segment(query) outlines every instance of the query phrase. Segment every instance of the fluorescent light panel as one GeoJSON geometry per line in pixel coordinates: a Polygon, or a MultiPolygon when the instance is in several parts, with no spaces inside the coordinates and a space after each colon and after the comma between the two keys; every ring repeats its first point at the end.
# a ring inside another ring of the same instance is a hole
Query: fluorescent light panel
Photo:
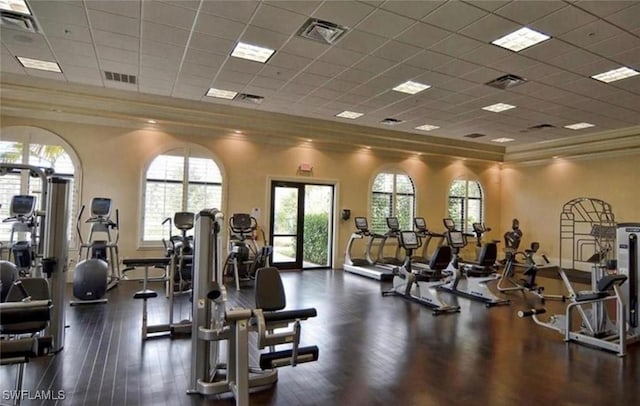
{"type": "Polygon", "coordinates": [[[482,109],[487,111],[496,112],[500,112],[512,109],[516,107],[516,106],[511,105],[504,103],[498,103],[492,105],[483,107],[482,109]]]}
{"type": "Polygon", "coordinates": [[[411,81],[407,81],[393,88],[392,90],[409,94],[415,94],[427,89],[431,87],[430,85],[424,84],[417,82],[411,81]]]}
{"type": "Polygon", "coordinates": [[[42,60],[18,56],[17,58],[24,68],[28,68],[47,71],[60,73],[62,72],[60,66],[55,62],[46,61],[42,60]]]}
{"type": "Polygon", "coordinates": [[[504,143],[514,141],[514,139],[513,138],[509,138],[504,137],[500,138],[496,138],[491,140],[493,142],[500,143],[504,143]]]}
{"type": "Polygon", "coordinates": [[[594,124],[583,122],[579,122],[581,123],[577,123],[569,125],[564,126],[564,128],[575,130],[578,130],[592,127],[596,126],[594,124]]]}
{"type": "Polygon", "coordinates": [[[13,12],[27,15],[31,15],[30,11],[24,0],[0,0],[0,10],[4,10],[13,12]]]}
{"type": "Polygon", "coordinates": [[[275,50],[268,48],[249,44],[241,42],[238,42],[236,46],[232,51],[231,56],[249,60],[257,62],[264,63],[272,56],[275,50]]]}
{"type": "Polygon", "coordinates": [[[218,98],[226,99],[230,100],[235,98],[238,92],[232,91],[213,88],[210,88],[207,93],[206,96],[218,98]]]}
{"type": "Polygon", "coordinates": [[[549,39],[551,37],[526,27],[523,27],[492,42],[492,44],[517,52],[549,39]]]}
{"type": "Polygon", "coordinates": [[[439,126],[438,126],[426,124],[416,127],[415,128],[415,129],[425,131],[429,131],[434,130],[440,128],[439,126]]]}
{"type": "Polygon", "coordinates": [[[605,72],[596,75],[590,76],[594,79],[607,83],[613,82],[619,80],[625,79],[630,77],[635,76],[640,74],[640,72],[630,68],[626,67],[623,67],[605,72]]]}
{"type": "Polygon", "coordinates": [[[343,112],[336,114],[336,117],[351,119],[356,119],[364,115],[365,114],[357,112],[349,111],[343,111],[343,112]]]}

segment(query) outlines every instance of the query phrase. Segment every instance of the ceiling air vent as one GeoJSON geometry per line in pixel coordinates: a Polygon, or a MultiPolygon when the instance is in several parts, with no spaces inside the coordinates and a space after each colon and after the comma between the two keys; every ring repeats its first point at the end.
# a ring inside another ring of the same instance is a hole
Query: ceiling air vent
{"type": "Polygon", "coordinates": [[[136,84],[137,79],[135,75],[131,75],[123,73],[119,73],[107,71],[104,71],[106,79],[112,81],[130,84],[136,84]]]}
{"type": "Polygon", "coordinates": [[[494,87],[500,89],[508,89],[522,84],[527,82],[527,80],[521,77],[510,74],[505,75],[495,79],[486,83],[486,85],[494,87]]]}
{"type": "Polygon", "coordinates": [[[464,135],[464,138],[476,139],[479,138],[486,136],[485,134],[477,133],[469,133],[471,134],[464,135]]]}
{"type": "Polygon", "coordinates": [[[347,32],[348,28],[334,23],[313,18],[309,18],[304,24],[298,32],[298,35],[304,38],[330,45],[335,44],[341,36],[342,36],[347,32]]]}
{"type": "Polygon", "coordinates": [[[385,125],[396,125],[402,123],[403,121],[398,119],[392,118],[386,118],[382,120],[381,123],[385,125]]]}
{"type": "Polygon", "coordinates": [[[265,98],[262,96],[255,95],[243,93],[239,93],[235,98],[235,100],[255,104],[261,104],[265,98]]]}

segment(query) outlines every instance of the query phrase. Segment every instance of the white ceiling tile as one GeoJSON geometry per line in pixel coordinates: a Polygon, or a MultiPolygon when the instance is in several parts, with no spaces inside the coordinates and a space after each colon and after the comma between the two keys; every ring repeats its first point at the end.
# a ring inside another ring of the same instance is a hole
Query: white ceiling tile
{"type": "Polygon", "coordinates": [[[212,67],[217,69],[226,60],[226,56],[211,53],[195,49],[190,48],[187,52],[183,62],[188,63],[192,63],[200,65],[212,67]]]}
{"type": "Polygon", "coordinates": [[[393,77],[404,82],[405,81],[418,76],[422,74],[424,70],[414,66],[404,64],[400,64],[384,72],[384,76],[389,77],[393,77]]]}
{"type": "Polygon", "coordinates": [[[307,0],[303,1],[295,0],[265,0],[264,3],[270,5],[295,12],[301,14],[306,15],[310,15],[321,2],[322,1],[317,1],[307,0]]]}
{"type": "Polygon", "coordinates": [[[41,77],[41,78],[65,81],[65,77],[64,77],[63,73],[61,73],[46,71],[31,69],[25,69],[25,70],[29,76],[41,77]]]}
{"type": "Polygon", "coordinates": [[[395,38],[396,40],[424,48],[428,48],[451,34],[451,32],[423,23],[418,23],[402,34],[395,38]]]}
{"type": "Polygon", "coordinates": [[[180,72],[183,74],[205,78],[210,82],[215,76],[219,68],[220,67],[214,67],[196,64],[194,63],[184,63],[181,68],[180,72]]]}
{"type": "Polygon", "coordinates": [[[201,76],[196,76],[188,74],[181,72],[178,76],[176,82],[177,85],[181,85],[183,84],[200,87],[202,94],[205,94],[212,80],[201,76]]]}
{"type": "Polygon", "coordinates": [[[480,68],[481,66],[468,62],[461,60],[454,60],[438,67],[433,70],[441,73],[457,78],[463,75],[471,72],[480,68]]]}
{"type": "Polygon", "coordinates": [[[615,94],[619,94],[618,90],[601,82],[594,80],[590,78],[581,78],[581,79],[574,81],[561,85],[563,89],[587,96],[615,94]]]}
{"type": "Polygon", "coordinates": [[[301,96],[305,96],[312,92],[315,88],[314,86],[310,86],[298,83],[294,83],[290,82],[281,88],[278,94],[291,94],[301,96]]]}
{"type": "Polygon", "coordinates": [[[364,54],[348,50],[336,47],[331,47],[318,59],[324,62],[336,64],[344,66],[350,66],[362,59],[365,55],[364,54]]]}
{"type": "Polygon", "coordinates": [[[249,25],[241,37],[241,41],[251,44],[271,48],[277,50],[283,46],[287,40],[288,36],[272,31],[251,25],[249,25]]]}
{"type": "Polygon", "coordinates": [[[511,0],[466,0],[465,2],[481,8],[488,11],[493,11],[511,2],[511,0]]]}
{"type": "Polygon", "coordinates": [[[347,1],[329,1],[323,3],[313,14],[314,17],[349,27],[353,27],[366,17],[370,13],[376,8],[363,3],[347,1]]]}
{"type": "Polygon", "coordinates": [[[446,2],[444,1],[420,1],[410,0],[406,1],[400,0],[395,0],[391,1],[387,1],[379,7],[387,10],[392,11],[400,15],[416,19],[420,19],[446,2]]]}
{"type": "Polygon", "coordinates": [[[431,70],[455,59],[451,57],[440,53],[427,50],[405,61],[406,64],[420,68],[431,70]]]}
{"type": "Polygon", "coordinates": [[[521,24],[528,24],[549,14],[567,5],[566,3],[558,1],[513,1],[494,11],[494,13],[506,18],[517,22],[521,24]]]}
{"type": "MultiPolygon", "coordinates": [[[[363,98],[359,95],[348,93],[344,94],[338,98],[335,102],[344,103],[350,105],[356,105],[363,101],[363,98]]],[[[348,107],[344,109],[348,110],[350,108],[348,107]]]]}
{"type": "Polygon", "coordinates": [[[345,70],[345,67],[339,65],[327,63],[319,61],[314,61],[311,65],[307,67],[306,71],[312,73],[330,78],[334,77],[340,73],[345,70]]]}
{"type": "Polygon", "coordinates": [[[92,0],[85,3],[88,9],[104,11],[113,14],[139,19],[140,16],[141,2],[135,1],[124,1],[102,0],[92,0]]]}
{"type": "Polygon", "coordinates": [[[191,35],[191,38],[189,42],[189,49],[196,49],[212,53],[216,53],[222,55],[230,55],[231,52],[236,42],[232,40],[208,35],[194,31],[191,35]]]}
{"type": "Polygon", "coordinates": [[[194,86],[186,84],[176,84],[173,89],[172,96],[175,97],[193,100],[199,100],[205,96],[206,90],[199,86],[194,86]]]}
{"type": "Polygon", "coordinates": [[[235,71],[252,74],[256,74],[262,69],[263,65],[259,63],[242,59],[236,58],[228,58],[224,65],[224,69],[227,70],[235,71]]]}
{"type": "Polygon", "coordinates": [[[561,56],[550,59],[549,63],[553,65],[561,67],[566,69],[571,70],[576,67],[594,63],[602,59],[592,53],[579,49],[578,50],[561,55],[561,56]]]}
{"type": "Polygon", "coordinates": [[[392,38],[406,29],[416,21],[384,10],[378,9],[371,14],[357,26],[359,30],[390,38],[392,38]]]}
{"type": "Polygon", "coordinates": [[[592,45],[611,37],[623,34],[624,32],[616,27],[602,20],[597,20],[563,34],[558,37],[576,46],[584,47],[592,45]]]}
{"type": "MultiPolygon", "coordinates": [[[[369,72],[373,74],[378,74],[383,72],[387,70],[396,64],[396,62],[387,59],[381,58],[374,56],[369,56],[364,59],[353,66],[354,69],[362,71],[369,72]]],[[[369,76],[373,76],[370,73],[369,76]]]]}
{"type": "Polygon", "coordinates": [[[637,4],[637,1],[633,1],[625,0],[627,1],[609,0],[605,1],[599,0],[585,0],[579,1],[574,4],[574,5],[585,10],[593,13],[602,17],[605,17],[609,15],[631,6],[637,4]]]}
{"type": "Polygon", "coordinates": [[[507,50],[497,46],[486,44],[481,44],[480,46],[460,56],[460,58],[468,61],[482,65],[487,65],[501,59],[503,59],[513,55],[513,53],[507,50]]]}
{"type": "Polygon", "coordinates": [[[322,87],[315,90],[314,89],[313,96],[316,97],[320,97],[326,99],[327,101],[331,101],[337,98],[343,94],[343,92],[342,91],[338,91],[322,87]]]}
{"type": "Polygon", "coordinates": [[[100,61],[107,60],[126,63],[133,64],[138,64],[139,54],[137,51],[132,51],[116,48],[109,47],[100,45],[97,45],[96,48],[97,54],[100,61]]]}
{"type": "Polygon", "coordinates": [[[454,32],[474,22],[487,14],[487,12],[471,5],[456,1],[452,2],[451,1],[446,3],[431,13],[427,16],[423,18],[423,21],[438,27],[454,32]]]}
{"type": "Polygon", "coordinates": [[[458,78],[460,79],[450,81],[440,85],[440,88],[443,89],[455,92],[462,92],[467,89],[476,87],[477,83],[462,79],[458,78]]]}
{"type": "Polygon", "coordinates": [[[63,53],[64,54],[58,53],[56,55],[58,58],[59,64],[63,67],[69,65],[73,65],[73,66],[91,69],[98,69],[98,63],[97,58],[95,54],[91,56],[80,55],[76,55],[63,53]]]}
{"type": "Polygon", "coordinates": [[[594,62],[574,67],[570,70],[584,77],[588,77],[617,68],[619,65],[611,60],[603,58],[598,57],[594,62]]]}
{"type": "Polygon", "coordinates": [[[266,64],[263,68],[257,75],[284,81],[287,81],[293,77],[299,71],[284,68],[279,66],[272,66],[272,64],[266,64]]]}
{"type": "Polygon", "coordinates": [[[552,59],[578,50],[578,48],[570,44],[564,43],[564,42],[552,39],[525,49],[517,54],[513,54],[536,59],[542,62],[548,61],[552,59]]]}
{"type": "Polygon", "coordinates": [[[157,1],[143,1],[143,11],[142,15],[144,20],[188,30],[192,28],[195,16],[197,11],[181,7],[177,7],[170,4],[157,1]]]}
{"type": "Polygon", "coordinates": [[[39,53],[43,50],[49,50],[49,46],[44,36],[40,34],[7,28],[3,25],[0,25],[0,38],[5,46],[7,46],[15,54],[17,50],[18,52],[25,48],[37,48],[39,53]]]}
{"type": "Polygon", "coordinates": [[[260,2],[257,0],[235,1],[237,0],[225,1],[203,1],[201,7],[201,12],[209,13],[218,16],[244,23],[248,22],[260,2]]]}
{"type": "Polygon", "coordinates": [[[258,86],[255,86],[252,84],[247,86],[243,89],[244,94],[245,93],[251,94],[254,95],[258,95],[266,98],[270,97],[274,94],[276,94],[276,89],[271,89],[258,86]]]}
{"type": "Polygon", "coordinates": [[[558,36],[581,26],[597,20],[597,17],[590,14],[570,5],[569,5],[549,15],[537,20],[530,25],[530,27],[551,36],[558,36]]]}
{"type": "Polygon", "coordinates": [[[577,80],[583,79],[583,76],[578,75],[567,71],[557,71],[559,72],[537,79],[537,81],[545,84],[555,86],[561,86],[577,80]]]}
{"type": "MultiPolygon", "coordinates": [[[[375,96],[381,93],[381,90],[377,88],[366,85],[360,85],[350,90],[350,94],[358,95],[363,97],[363,99],[367,99],[375,96]]],[[[362,111],[357,110],[361,113],[362,111]]]]}
{"type": "Polygon", "coordinates": [[[422,51],[422,48],[416,47],[411,45],[396,41],[389,41],[384,45],[373,52],[373,55],[381,58],[398,62],[402,61],[416,55],[422,51]]]}
{"type": "Polygon", "coordinates": [[[343,72],[336,77],[341,80],[359,84],[364,83],[371,79],[374,75],[370,72],[358,69],[353,68],[343,72]]]}
{"type": "Polygon", "coordinates": [[[640,38],[625,33],[588,46],[587,48],[591,51],[597,54],[610,57],[614,55],[619,54],[634,48],[640,47],[640,38]]]}
{"type": "Polygon", "coordinates": [[[606,17],[606,20],[628,30],[632,30],[640,28],[640,4],[636,1],[634,6],[624,9],[612,15],[606,17]]]}
{"type": "Polygon", "coordinates": [[[184,52],[184,48],[178,46],[146,39],[143,38],[141,42],[141,53],[144,54],[162,57],[172,60],[180,60],[182,57],[184,52]]]}
{"type": "Polygon", "coordinates": [[[269,77],[261,76],[257,76],[252,80],[251,84],[263,88],[277,90],[283,86],[287,82],[284,80],[280,80],[269,77]]]}
{"type": "Polygon", "coordinates": [[[428,71],[415,78],[416,81],[434,86],[436,87],[448,82],[453,79],[452,77],[444,74],[432,71],[428,71]]]}
{"type": "Polygon", "coordinates": [[[289,40],[281,50],[288,53],[309,58],[316,58],[329,49],[328,45],[321,44],[310,40],[298,37],[294,37],[289,40]]]}
{"type": "Polygon", "coordinates": [[[62,2],[46,1],[32,1],[28,3],[33,13],[38,20],[54,20],[62,23],[85,26],[88,26],[85,10],[81,2],[76,2],[66,1],[62,2]]]}
{"type": "Polygon", "coordinates": [[[142,26],[142,36],[143,40],[149,40],[181,46],[185,46],[189,35],[189,31],[177,28],[167,26],[148,21],[143,21],[142,26]]]}
{"type": "Polygon", "coordinates": [[[312,73],[305,71],[296,76],[292,81],[292,82],[311,86],[318,87],[330,80],[327,76],[323,76],[312,73]]]}
{"type": "Polygon", "coordinates": [[[323,87],[328,89],[333,90],[344,92],[347,92],[356,86],[357,86],[357,83],[352,82],[344,80],[334,78],[325,84],[323,87]]]}
{"type": "Polygon", "coordinates": [[[268,62],[268,66],[269,65],[295,70],[299,70],[305,67],[313,61],[312,59],[294,55],[285,53],[287,52],[278,51],[272,56],[268,62]]]}
{"type": "Polygon", "coordinates": [[[1,72],[6,73],[13,73],[24,74],[26,73],[24,69],[15,57],[7,50],[6,52],[4,48],[0,57],[0,68],[1,72]]]}
{"type": "Polygon", "coordinates": [[[72,40],[91,43],[91,34],[88,26],[68,24],[54,20],[40,19],[38,21],[43,31],[48,38],[57,37],[72,40]]]}
{"type": "Polygon", "coordinates": [[[200,4],[200,0],[159,0],[159,1],[175,6],[189,9],[196,10],[199,8],[200,4]]]}
{"type": "Polygon", "coordinates": [[[145,81],[160,81],[172,84],[177,74],[176,70],[172,71],[168,71],[163,65],[162,69],[158,69],[157,66],[147,66],[143,65],[140,70],[139,77],[139,84],[145,81]]]}
{"type": "Polygon", "coordinates": [[[35,41],[29,42],[27,47],[21,40],[16,40],[13,38],[8,38],[4,36],[5,31],[2,31],[3,35],[2,40],[3,44],[13,55],[45,60],[55,62],[54,55],[46,42],[42,39],[35,41]]]}
{"type": "Polygon", "coordinates": [[[251,21],[251,25],[253,25],[273,31],[288,35],[296,33],[307,19],[307,17],[303,15],[265,4],[262,4],[258,9],[257,13],[251,21]]]}
{"type": "Polygon", "coordinates": [[[499,77],[504,75],[505,72],[486,67],[480,67],[480,68],[467,73],[460,76],[463,79],[478,83],[486,83],[499,77]]]}
{"type": "Polygon", "coordinates": [[[631,49],[621,53],[612,56],[609,58],[623,65],[640,67],[640,47],[635,48],[631,49]]]}
{"type": "Polygon", "coordinates": [[[93,35],[94,41],[97,45],[106,46],[127,50],[134,51],[139,51],[139,38],[132,37],[115,33],[109,31],[93,30],[93,35]]]}
{"type": "Polygon", "coordinates": [[[471,38],[489,43],[521,27],[516,23],[495,15],[488,15],[460,30],[459,32],[471,38]]]}
{"type": "Polygon", "coordinates": [[[388,40],[383,37],[356,30],[352,30],[347,33],[337,44],[338,47],[354,51],[368,54],[386,42],[388,40]]]}
{"type": "Polygon", "coordinates": [[[102,84],[102,78],[100,70],[96,68],[90,68],[81,66],[77,66],[69,64],[61,64],[62,71],[68,79],[70,81],[75,81],[75,77],[81,77],[85,79],[85,81],[79,83],[86,83],[87,78],[95,82],[102,84]]]}
{"type": "MultiPolygon", "coordinates": [[[[211,15],[204,13],[200,13],[197,19],[194,31],[222,38],[230,39],[235,41],[245,28],[245,24],[240,22],[235,21],[217,16],[211,15]]],[[[217,1],[215,2],[205,2],[204,4],[218,3],[217,1]]],[[[249,2],[242,1],[237,4],[244,4],[249,2]]]]}
{"type": "Polygon", "coordinates": [[[243,91],[245,84],[236,83],[234,82],[217,79],[209,86],[215,88],[239,92],[243,91]]]}
{"type": "Polygon", "coordinates": [[[108,31],[132,37],[139,37],[140,33],[140,20],[137,18],[126,17],[92,9],[87,9],[92,30],[96,30],[108,31]]]}
{"type": "Polygon", "coordinates": [[[217,80],[223,81],[230,82],[243,85],[249,82],[253,78],[252,74],[245,73],[234,71],[229,71],[223,69],[216,78],[216,82],[217,80]]]}
{"type": "Polygon", "coordinates": [[[458,57],[471,51],[483,45],[481,42],[455,34],[453,34],[430,47],[430,50],[456,57],[458,57]]]}

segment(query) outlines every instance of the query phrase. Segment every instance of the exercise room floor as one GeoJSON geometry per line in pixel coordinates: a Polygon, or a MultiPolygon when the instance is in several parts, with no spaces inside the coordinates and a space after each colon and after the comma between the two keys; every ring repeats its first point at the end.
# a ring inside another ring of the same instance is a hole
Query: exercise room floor
{"type": "MultiPolygon", "coordinates": [[[[481,303],[458,298],[462,313],[434,317],[428,308],[397,297],[381,297],[380,291],[390,285],[339,271],[308,271],[283,274],[289,308],[316,306],[319,316],[302,324],[302,345],[319,345],[319,361],[279,369],[279,383],[273,388],[251,395],[251,404],[286,405],[629,405],[640,404],[640,345],[630,347],[628,355],[621,360],[614,354],[562,341],[560,334],[535,325],[532,320],[519,319],[515,312],[527,307],[521,294],[511,294],[512,304],[488,309],[481,303]]],[[[139,288],[137,282],[124,282],[109,294],[110,302],[105,305],[67,307],[67,334],[65,349],[54,357],[38,359],[26,365],[24,390],[64,390],[64,401],[24,401],[24,405],[232,405],[232,400],[185,395],[190,372],[190,340],[162,338],[140,342],[141,302],[132,300],[133,292],[139,288]]],[[[164,322],[166,299],[160,297],[150,301],[150,323],[164,322]]],[[[248,286],[239,293],[229,287],[229,306],[253,303],[252,289],[248,286]]],[[[9,389],[13,383],[15,367],[3,365],[0,369],[1,390],[9,389]]],[[[559,281],[539,278],[549,293],[560,292],[559,281]]],[[[564,307],[560,302],[548,302],[548,309],[559,311],[564,307]]],[[[252,362],[256,362],[257,350],[252,350],[252,362]]]]}

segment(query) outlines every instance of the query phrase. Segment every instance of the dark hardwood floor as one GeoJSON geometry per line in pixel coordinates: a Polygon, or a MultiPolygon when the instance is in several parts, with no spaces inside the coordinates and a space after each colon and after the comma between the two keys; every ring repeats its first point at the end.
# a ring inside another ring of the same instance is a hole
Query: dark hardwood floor
{"type": "MultiPolygon", "coordinates": [[[[445,295],[449,299],[460,303],[461,313],[434,317],[428,308],[397,297],[381,297],[380,291],[390,286],[339,271],[308,271],[283,274],[289,308],[316,306],[319,317],[303,322],[302,345],[319,345],[319,361],[279,369],[279,383],[274,388],[251,394],[251,404],[290,405],[627,405],[640,404],[640,345],[631,348],[623,360],[611,353],[575,344],[565,344],[559,334],[535,325],[531,320],[517,318],[516,311],[529,307],[521,294],[511,294],[512,305],[487,309],[483,304],[445,295]]],[[[134,282],[124,282],[109,294],[110,303],[103,305],[67,307],[67,334],[65,349],[56,356],[37,359],[27,365],[23,389],[64,391],[66,399],[57,401],[24,401],[25,405],[231,405],[233,400],[186,395],[190,370],[190,340],[162,338],[140,342],[141,302],[132,300],[132,293],[140,287],[134,282]]],[[[229,306],[253,304],[252,289],[248,287],[239,293],[229,286],[229,306]]],[[[149,301],[151,322],[164,322],[166,301],[163,296],[149,301]]],[[[9,389],[13,382],[15,367],[3,365],[0,369],[0,389],[9,389]]],[[[539,278],[549,293],[560,292],[559,281],[539,278]]],[[[558,302],[548,302],[548,309],[558,312],[564,307],[558,302]]],[[[252,362],[257,363],[257,350],[252,350],[252,362]]],[[[186,301],[183,306],[186,315],[189,307],[186,301]]]]}

